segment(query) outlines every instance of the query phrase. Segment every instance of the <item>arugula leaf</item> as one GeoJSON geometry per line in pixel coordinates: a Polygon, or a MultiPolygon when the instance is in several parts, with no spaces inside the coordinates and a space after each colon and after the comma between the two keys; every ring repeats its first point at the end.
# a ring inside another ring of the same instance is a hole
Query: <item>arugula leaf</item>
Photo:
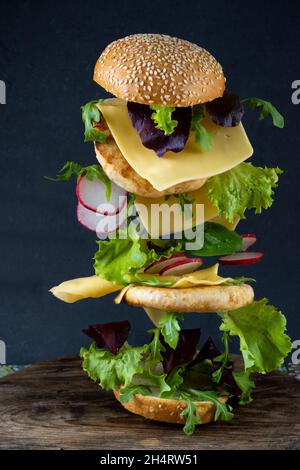
{"type": "Polygon", "coordinates": [[[182,419],[186,418],[185,424],[183,430],[185,434],[189,436],[193,434],[195,430],[196,425],[201,424],[201,420],[197,407],[189,397],[184,394],[182,394],[182,398],[183,400],[186,404],[186,408],[184,408],[180,415],[182,419]]]}
{"type": "Polygon", "coordinates": [[[221,366],[212,374],[212,380],[217,383],[219,383],[222,377],[225,368],[227,368],[229,364],[230,359],[229,358],[229,350],[228,339],[228,335],[226,331],[224,331],[223,334],[223,338],[222,338],[224,345],[224,351],[221,355],[214,358],[214,361],[218,362],[222,362],[221,366]]]}
{"type": "Polygon", "coordinates": [[[241,285],[245,283],[255,282],[257,281],[253,278],[243,277],[236,277],[238,278],[234,278],[229,281],[227,281],[222,285],[241,285]]]}
{"type": "Polygon", "coordinates": [[[59,171],[55,178],[44,177],[47,179],[53,181],[69,181],[74,174],[77,178],[77,182],[83,174],[87,179],[92,181],[94,178],[98,178],[105,186],[106,192],[106,198],[109,202],[111,195],[111,182],[110,180],[99,165],[95,164],[84,167],[77,163],[73,161],[67,161],[64,165],[59,171]]]}
{"type": "Polygon", "coordinates": [[[212,222],[205,222],[204,227],[204,240],[203,247],[198,250],[190,250],[189,253],[193,256],[205,257],[208,256],[221,256],[226,254],[230,254],[236,252],[240,252],[242,249],[242,237],[234,231],[228,229],[224,226],[220,224],[212,222]]]}
{"type": "Polygon", "coordinates": [[[240,349],[243,355],[245,370],[253,368],[256,372],[265,373],[276,369],[281,366],[285,358],[291,349],[291,339],[285,334],[286,326],[286,319],[283,314],[274,307],[268,304],[267,299],[261,299],[241,308],[231,311],[227,311],[221,314],[222,322],[219,330],[228,332],[231,336],[238,336],[240,341],[240,349]]]}
{"type": "Polygon", "coordinates": [[[233,377],[237,385],[242,392],[239,399],[239,404],[244,405],[250,403],[252,400],[251,393],[254,388],[255,388],[255,384],[254,382],[250,377],[250,375],[254,372],[251,368],[249,369],[236,372],[233,372],[233,377]]]}
{"type": "Polygon", "coordinates": [[[243,162],[234,168],[222,174],[211,177],[207,183],[208,196],[213,205],[218,209],[218,215],[225,217],[231,223],[237,215],[241,218],[245,218],[244,214],[246,209],[255,209],[255,214],[260,214],[263,209],[267,209],[272,205],[274,192],[273,189],[277,187],[278,175],[283,172],[278,168],[256,167],[249,163],[243,162]]]}
{"type": "Polygon", "coordinates": [[[81,106],[82,114],[82,119],[85,126],[85,134],[84,132],[85,137],[84,142],[98,142],[103,143],[107,140],[107,135],[99,130],[93,126],[93,123],[99,123],[101,118],[101,114],[99,110],[96,105],[103,102],[105,100],[101,99],[99,100],[95,100],[89,102],[83,106],[81,106]]]}
{"type": "Polygon", "coordinates": [[[131,347],[126,342],[117,355],[115,355],[108,350],[98,349],[95,344],[92,344],[89,349],[81,348],[80,352],[80,356],[83,360],[82,368],[93,381],[97,382],[104,390],[115,390],[122,386],[126,387],[130,385],[134,376],[143,373],[142,359],[148,348],[148,344],[141,347],[131,347]]]}
{"type": "Polygon", "coordinates": [[[211,135],[201,123],[204,118],[204,113],[202,105],[197,105],[193,107],[193,112],[191,126],[191,130],[195,131],[195,138],[196,142],[201,149],[201,150],[205,152],[210,150],[213,144],[211,135]]]}
{"type": "Polygon", "coordinates": [[[151,388],[147,386],[143,385],[135,385],[133,384],[126,387],[122,387],[120,390],[120,400],[122,403],[126,403],[133,400],[135,394],[139,394],[145,396],[151,394],[151,388]]]}
{"type": "Polygon", "coordinates": [[[165,316],[160,320],[159,324],[160,330],[161,328],[161,333],[165,341],[171,348],[175,350],[177,346],[179,338],[179,331],[181,330],[180,326],[178,322],[184,319],[184,315],[176,312],[166,312],[165,316]]]}
{"type": "Polygon", "coordinates": [[[150,109],[154,111],[151,115],[151,119],[155,122],[156,126],[154,127],[163,131],[165,135],[171,135],[174,131],[178,124],[177,120],[172,119],[172,114],[176,108],[172,106],[150,105],[150,109]]]}
{"type": "Polygon", "coordinates": [[[272,103],[258,98],[252,97],[243,100],[242,102],[244,102],[248,101],[249,105],[254,109],[256,107],[262,107],[259,117],[259,121],[264,119],[268,116],[270,115],[272,117],[273,125],[279,128],[283,128],[284,126],[284,118],[274,106],[272,103]]]}
{"type": "Polygon", "coordinates": [[[156,365],[162,361],[162,353],[166,351],[160,340],[160,332],[159,328],[156,328],[151,330],[147,331],[154,336],[149,344],[148,350],[150,354],[149,359],[151,363],[155,366],[156,365]]]}
{"type": "Polygon", "coordinates": [[[183,391],[183,396],[195,401],[208,401],[213,402],[216,408],[214,417],[214,421],[220,420],[223,421],[229,421],[233,418],[232,407],[226,403],[219,402],[220,395],[215,391],[202,391],[194,389],[188,389],[183,391]]]}

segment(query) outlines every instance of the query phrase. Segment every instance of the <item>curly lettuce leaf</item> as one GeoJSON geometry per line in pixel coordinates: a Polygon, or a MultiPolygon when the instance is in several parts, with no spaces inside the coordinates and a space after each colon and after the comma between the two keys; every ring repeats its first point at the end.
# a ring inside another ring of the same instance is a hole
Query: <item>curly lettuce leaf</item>
{"type": "Polygon", "coordinates": [[[191,130],[195,132],[195,139],[197,144],[201,150],[205,152],[210,150],[213,143],[211,134],[207,130],[202,124],[202,121],[205,117],[202,105],[197,105],[193,107],[193,112],[191,126],[191,130]]]}
{"type": "Polygon", "coordinates": [[[84,135],[85,137],[84,142],[98,142],[103,143],[107,140],[107,135],[99,130],[95,127],[94,128],[94,123],[100,123],[101,115],[100,111],[96,105],[104,101],[103,99],[91,101],[81,107],[82,115],[82,120],[85,126],[85,130],[84,135]]]}
{"type": "Polygon", "coordinates": [[[160,330],[165,342],[173,349],[175,350],[177,346],[179,338],[179,333],[181,329],[179,323],[181,321],[184,319],[184,315],[176,312],[171,312],[167,311],[162,319],[160,320],[159,325],[160,330]]]}
{"type": "Polygon", "coordinates": [[[243,357],[245,370],[250,369],[255,370],[255,372],[265,373],[276,369],[282,365],[285,358],[291,349],[291,339],[285,334],[286,326],[286,319],[283,314],[274,307],[268,304],[267,299],[261,299],[239,309],[222,313],[222,322],[220,326],[220,330],[228,333],[232,336],[238,336],[240,341],[240,347],[243,357]]]}
{"type": "Polygon", "coordinates": [[[245,99],[244,98],[243,102],[248,102],[252,109],[253,108],[260,107],[262,108],[259,116],[259,120],[263,120],[264,119],[268,116],[270,115],[272,119],[273,123],[273,125],[279,128],[283,128],[284,126],[284,118],[275,107],[271,102],[259,98],[251,97],[250,97],[245,99]]]}
{"type": "Polygon", "coordinates": [[[172,114],[175,110],[177,108],[172,106],[150,105],[150,109],[154,111],[151,115],[151,119],[155,122],[156,126],[155,127],[160,130],[164,132],[165,135],[171,135],[174,131],[178,124],[178,120],[172,119],[172,114]]]}
{"type": "Polygon", "coordinates": [[[93,381],[97,382],[103,389],[115,391],[121,386],[127,387],[131,384],[134,376],[138,374],[142,374],[144,369],[141,361],[148,348],[148,344],[140,347],[132,347],[126,344],[122,347],[118,354],[115,355],[108,350],[98,349],[93,342],[89,349],[81,348],[80,352],[80,356],[83,360],[82,368],[93,381]]]}
{"type": "Polygon", "coordinates": [[[233,372],[232,375],[235,381],[241,392],[239,399],[239,404],[244,405],[250,403],[252,400],[251,393],[254,388],[255,388],[255,384],[253,380],[251,378],[251,374],[255,371],[250,368],[250,369],[240,371],[236,372],[233,372]]]}
{"type": "Polygon", "coordinates": [[[143,385],[135,385],[133,384],[126,387],[122,387],[120,390],[120,400],[122,403],[126,403],[133,400],[135,394],[139,394],[143,396],[147,396],[147,395],[151,394],[151,388],[147,386],[143,385]]]}
{"type": "Polygon", "coordinates": [[[255,209],[255,214],[261,213],[263,209],[269,208],[273,202],[274,188],[277,188],[278,176],[283,171],[278,168],[256,167],[249,163],[243,162],[234,168],[222,174],[211,177],[207,183],[208,196],[213,205],[218,209],[218,215],[225,217],[229,222],[233,222],[234,218],[238,215],[241,219],[245,218],[245,213],[246,209],[255,209]]]}

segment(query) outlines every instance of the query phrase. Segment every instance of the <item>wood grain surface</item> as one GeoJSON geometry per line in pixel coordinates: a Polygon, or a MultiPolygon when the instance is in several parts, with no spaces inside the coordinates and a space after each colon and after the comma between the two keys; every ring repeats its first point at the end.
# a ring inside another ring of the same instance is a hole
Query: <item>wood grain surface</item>
{"type": "MultiPolygon", "coordinates": [[[[277,372],[258,378],[253,402],[246,407],[238,407],[235,412],[235,418],[229,423],[216,423],[200,426],[192,437],[185,437],[180,426],[157,423],[129,413],[115,400],[111,393],[101,391],[97,385],[89,380],[81,370],[79,360],[75,358],[65,358],[31,366],[0,380],[0,449],[104,449],[108,450],[127,449],[267,449],[300,449],[300,382],[291,374],[277,372]]],[[[300,368],[294,372],[299,374],[300,368]]]]}

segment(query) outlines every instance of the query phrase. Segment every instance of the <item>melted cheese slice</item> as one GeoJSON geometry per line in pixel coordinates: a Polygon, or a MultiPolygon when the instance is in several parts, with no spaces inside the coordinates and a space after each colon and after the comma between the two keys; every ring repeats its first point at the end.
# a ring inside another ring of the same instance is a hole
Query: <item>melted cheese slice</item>
{"type": "Polygon", "coordinates": [[[69,303],[73,303],[79,300],[89,298],[98,298],[122,289],[123,286],[117,285],[113,283],[94,275],[94,276],[79,278],[66,281],[57,286],[53,287],[50,291],[54,296],[63,301],[69,303]]]}
{"type": "Polygon", "coordinates": [[[132,125],[127,109],[126,101],[118,99],[109,99],[98,105],[115,140],[121,152],[131,167],[141,176],[150,182],[155,189],[162,191],[174,185],[191,180],[210,177],[224,172],[231,169],[251,156],[254,151],[241,124],[232,128],[225,128],[216,125],[208,118],[203,119],[203,124],[212,136],[213,146],[208,152],[202,152],[195,141],[194,131],[190,136],[184,149],[180,153],[168,152],[162,157],[158,157],[154,151],[144,147],[137,132],[132,125]]]}

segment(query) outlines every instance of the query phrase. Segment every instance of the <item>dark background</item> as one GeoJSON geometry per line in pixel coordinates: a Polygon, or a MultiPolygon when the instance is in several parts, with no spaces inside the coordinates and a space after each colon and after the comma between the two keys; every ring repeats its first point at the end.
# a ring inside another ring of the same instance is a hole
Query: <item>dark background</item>
{"type": "MultiPolygon", "coordinates": [[[[111,297],[68,304],[59,301],[48,293],[48,289],[64,280],[92,274],[92,257],[96,248],[94,235],[76,222],[74,183],[50,183],[42,175],[54,175],[67,159],[87,164],[95,162],[92,144],[83,144],[83,131],[79,106],[88,101],[105,96],[104,91],[92,81],[93,66],[104,47],[113,40],[131,33],[144,32],[164,33],[188,39],[203,46],[216,56],[223,65],[229,88],[238,92],[242,97],[255,96],[268,99],[277,105],[287,120],[284,131],[273,128],[270,121],[258,122],[255,111],[247,113],[244,121],[255,151],[252,161],[256,164],[280,166],[284,171],[273,207],[258,217],[248,212],[248,218],[239,225],[239,232],[255,232],[260,240],[256,247],[266,252],[262,264],[222,272],[256,277],[256,298],[267,297],[287,315],[289,333],[294,340],[300,338],[298,209],[299,205],[299,136],[300,108],[291,103],[291,82],[299,78],[300,8],[295,2],[275,1],[165,1],[161,0],[141,1],[6,1],[0,0],[0,79],[7,83],[7,105],[0,105],[1,210],[0,337],[7,345],[7,361],[11,363],[25,363],[78,352],[80,346],[89,342],[80,332],[87,324],[129,318],[133,325],[131,341],[137,343],[145,340],[151,325],[142,310],[113,304],[111,297]]],[[[210,314],[189,315],[186,325],[202,325],[202,339],[217,332],[217,316],[210,314]]]]}

